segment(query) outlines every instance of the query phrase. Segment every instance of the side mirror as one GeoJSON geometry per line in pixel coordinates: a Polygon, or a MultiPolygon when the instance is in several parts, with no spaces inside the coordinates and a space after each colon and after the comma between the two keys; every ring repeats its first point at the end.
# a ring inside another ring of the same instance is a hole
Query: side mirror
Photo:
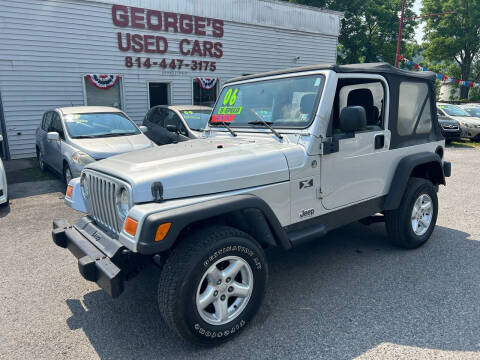
{"type": "Polygon", "coordinates": [[[60,136],[58,132],[48,132],[47,135],[47,139],[51,141],[58,141],[60,140],[60,136]]]}
{"type": "Polygon", "coordinates": [[[169,132],[173,132],[178,133],[178,130],[176,125],[167,125],[166,128],[169,132]]]}
{"type": "Polygon", "coordinates": [[[350,106],[342,109],[340,116],[340,130],[343,132],[354,132],[363,130],[367,127],[366,114],[365,109],[361,106],[350,106]]]}
{"type": "Polygon", "coordinates": [[[139,128],[142,133],[146,133],[148,130],[148,128],[146,126],[142,125],[143,126],[139,126],[139,128]]]}

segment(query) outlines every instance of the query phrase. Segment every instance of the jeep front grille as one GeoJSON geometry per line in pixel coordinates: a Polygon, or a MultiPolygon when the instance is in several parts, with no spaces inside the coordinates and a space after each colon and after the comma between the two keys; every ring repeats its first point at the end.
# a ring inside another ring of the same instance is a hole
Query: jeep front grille
{"type": "Polygon", "coordinates": [[[88,180],[90,205],[89,208],[89,213],[98,225],[108,231],[116,235],[120,233],[123,221],[117,214],[116,207],[116,194],[121,188],[125,187],[123,184],[105,175],[90,171],[85,171],[88,180]]]}

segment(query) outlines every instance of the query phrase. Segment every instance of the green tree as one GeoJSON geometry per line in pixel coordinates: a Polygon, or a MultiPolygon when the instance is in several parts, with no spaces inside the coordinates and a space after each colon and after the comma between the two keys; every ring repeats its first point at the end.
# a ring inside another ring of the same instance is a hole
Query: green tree
{"type": "MultiPolygon", "coordinates": [[[[422,14],[427,14],[454,11],[454,14],[436,17],[428,18],[426,22],[426,58],[433,62],[457,63],[460,69],[460,79],[467,81],[480,81],[480,67],[478,63],[480,56],[480,0],[422,0],[422,14]]],[[[460,89],[460,97],[467,100],[469,93],[469,88],[462,86],[460,89]]]]}
{"type": "MultiPolygon", "coordinates": [[[[383,61],[394,63],[401,6],[402,0],[289,0],[291,2],[344,12],[339,39],[338,62],[343,63],[370,62],[383,61]]],[[[406,42],[413,39],[415,23],[412,19],[404,23],[403,41],[401,45],[405,46],[406,42]]],[[[406,0],[406,18],[415,15],[411,9],[414,0],[406,0]]]]}

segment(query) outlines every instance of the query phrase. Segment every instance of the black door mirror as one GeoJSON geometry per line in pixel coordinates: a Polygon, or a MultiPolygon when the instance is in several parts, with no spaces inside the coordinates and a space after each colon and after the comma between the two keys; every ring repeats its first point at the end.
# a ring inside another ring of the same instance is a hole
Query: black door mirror
{"type": "Polygon", "coordinates": [[[361,106],[350,106],[342,109],[340,116],[340,130],[343,132],[353,132],[360,131],[365,129],[367,124],[365,108],[361,106]]]}
{"type": "Polygon", "coordinates": [[[177,126],[175,125],[167,125],[166,128],[169,132],[173,132],[177,133],[178,131],[177,126]]]}

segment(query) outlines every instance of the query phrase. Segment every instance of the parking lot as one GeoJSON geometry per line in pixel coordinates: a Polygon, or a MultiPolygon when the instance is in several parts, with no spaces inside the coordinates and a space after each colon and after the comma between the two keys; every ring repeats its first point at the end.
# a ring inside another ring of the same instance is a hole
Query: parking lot
{"type": "Polygon", "coordinates": [[[82,215],[63,205],[61,186],[46,186],[47,193],[24,197],[25,193],[38,193],[41,183],[32,182],[15,194],[9,208],[0,210],[0,283],[0,359],[97,359],[183,359],[187,358],[206,359],[281,359],[424,358],[480,358],[480,222],[480,191],[478,185],[478,170],[480,166],[480,148],[448,148],[445,156],[452,164],[452,177],[448,179],[448,186],[440,188],[439,198],[440,210],[436,229],[430,241],[419,250],[407,251],[395,248],[388,243],[383,223],[366,226],[356,223],[332,232],[328,236],[289,252],[274,249],[267,252],[270,265],[270,279],[264,305],[246,331],[229,343],[212,349],[197,348],[181,340],[167,329],[157,310],[156,297],[158,270],[153,267],[129,283],[125,292],[119,299],[112,300],[94,284],[83,280],[78,272],[77,261],[69,252],[54,246],[50,236],[52,218],[64,217],[73,222],[82,215]]]}

